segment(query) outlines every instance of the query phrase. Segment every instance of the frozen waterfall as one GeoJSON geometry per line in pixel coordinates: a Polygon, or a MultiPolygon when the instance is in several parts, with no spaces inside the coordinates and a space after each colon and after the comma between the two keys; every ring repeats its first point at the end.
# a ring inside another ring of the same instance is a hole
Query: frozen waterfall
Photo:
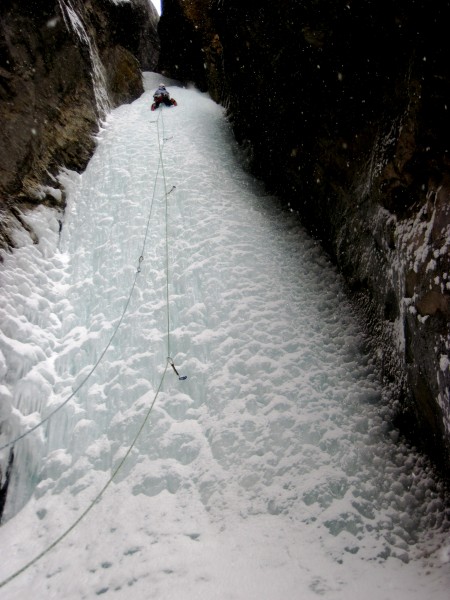
{"type": "Polygon", "coordinates": [[[48,417],[46,423],[15,443],[13,468],[0,538],[2,553],[0,581],[4,581],[42,553],[42,557],[0,589],[1,600],[96,597],[171,600],[291,600],[295,599],[368,600],[447,600],[450,587],[449,511],[443,491],[425,459],[404,442],[390,423],[393,407],[383,389],[361,328],[344,294],[340,277],[317,243],[304,232],[298,217],[245,173],[222,108],[196,90],[169,87],[179,107],[150,112],[152,92],[162,76],[145,73],[146,92],[138,101],[111,111],[99,134],[96,151],[84,174],[61,173],[68,200],[64,217],[45,206],[23,216],[40,241],[36,244],[25,230],[15,233],[18,248],[0,263],[1,302],[0,365],[0,440],[2,465],[8,465],[9,441],[48,417]],[[106,490],[82,520],[78,521],[106,484],[106,490]],[[169,355],[185,381],[180,381],[166,359],[169,355]],[[49,546],[77,522],[55,549],[49,546]]]}

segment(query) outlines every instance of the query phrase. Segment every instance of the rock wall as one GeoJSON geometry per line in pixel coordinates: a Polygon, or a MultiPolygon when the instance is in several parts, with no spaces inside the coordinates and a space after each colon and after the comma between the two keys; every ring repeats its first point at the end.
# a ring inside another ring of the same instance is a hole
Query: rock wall
{"type": "Polygon", "coordinates": [[[384,379],[395,390],[397,423],[419,445],[426,449],[448,478],[450,462],[449,348],[450,236],[449,172],[450,108],[449,37],[446,30],[450,7],[435,0],[364,1],[306,0],[302,2],[262,0],[249,6],[237,0],[164,0],[159,29],[161,44],[160,70],[185,82],[192,81],[227,108],[237,139],[246,147],[251,169],[297,210],[313,235],[317,236],[342,270],[352,294],[364,314],[377,343],[384,379]]]}
{"type": "Polygon", "coordinates": [[[21,211],[38,203],[64,204],[63,196],[52,191],[59,186],[55,176],[62,167],[80,171],[84,169],[94,149],[94,137],[99,121],[110,108],[137,98],[143,91],[141,71],[154,69],[158,61],[159,47],[157,32],[158,13],[149,0],[31,0],[24,2],[17,0],[2,0],[0,7],[0,116],[2,127],[0,142],[0,244],[4,247],[12,246],[11,228],[23,226],[21,211]]]}

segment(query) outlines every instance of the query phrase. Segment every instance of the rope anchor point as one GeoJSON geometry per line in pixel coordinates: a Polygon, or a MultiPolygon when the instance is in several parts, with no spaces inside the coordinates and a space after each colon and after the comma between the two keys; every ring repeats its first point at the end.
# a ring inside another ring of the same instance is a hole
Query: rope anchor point
{"type": "Polygon", "coordinates": [[[167,357],[167,359],[168,363],[169,363],[180,381],[188,379],[187,378],[187,376],[180,376],[180,375],[175,366],[172,358],[171,357],[167,357]]]}
{"type": "Polygon", "coordinates": [[[141,271],[141,263],[143,262],[144,258],[141,254],[141,256],[139,258],[137,270],[137,273],[140,273],[141,271]]]}

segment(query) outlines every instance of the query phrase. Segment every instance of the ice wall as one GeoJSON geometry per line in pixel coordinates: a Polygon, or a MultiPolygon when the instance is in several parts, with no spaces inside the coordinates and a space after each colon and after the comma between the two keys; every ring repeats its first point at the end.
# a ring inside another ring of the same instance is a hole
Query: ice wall
{"type": "Polygon", "coordinates": [[[21,567],[71,527],[90,505],[92,510],[58,546],[6,589],[6,600],[15,600],[30,590],[43,597],[63,589],[70,600],[114,591],[118,598],[147,597],[150,588],[163,597],[212,597],[215,592],[245,600],[285,598],[313,597],[327,589],[332,600],[388,597],[447,600],[449,579],[448,516],[446,495],[426,459],[405,443],[392,423],[392,399],[381,385],[374,357],[344,292],[341,278],[317,242],[307,235],[294,212],[286,209],[243,170],[223,109],[195,90],[169,87],[179,106],[151,113],[152,91],[162,77],[148,76],[148,93],[132,104],[113,110],[99,135],[97,150],[84,174],[64,173],[61,177],[69,199],[60,234],[56,214],[44,208],[31,224],[42,242],[34,245],[26,234],[19,249],[0,265],[3,287],[7,292],[3,318],[19,324],[2,342],[13,348],[16,339],[29,348],[27,361],[5,357],[7,387],[16,406],[10,415],[22,425],[46,416],[56,406],[69,401],[28,439],[38,446],[33,476],[27,476],[19,460],[0,543],[15,550],[0,565],[0,580],[21,567]],[[99,503],[94,500],[131,447],[130,454],[99,503]],[[170,370],[164,377],[169,349],[184,382],[170,370]],[[134,446],[130,447],[155,399],[149,418],[134,446]],[[24,486],[30,499],[23,507],[24,486]]]}

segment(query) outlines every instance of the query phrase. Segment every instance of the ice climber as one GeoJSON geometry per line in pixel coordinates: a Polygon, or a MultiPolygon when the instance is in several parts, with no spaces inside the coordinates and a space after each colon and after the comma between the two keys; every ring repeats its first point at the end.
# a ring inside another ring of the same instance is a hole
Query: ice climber
{"type": "Polygon", "coordinates": [[[173,98],[171,99],[168,91],[163,83],[160,83],[153,96],[154,101],[151,107],[152,112],[153,111],[160,106],[161,103],[163,103],[167,106],[177,106],[177,102],[173,98]]]}

